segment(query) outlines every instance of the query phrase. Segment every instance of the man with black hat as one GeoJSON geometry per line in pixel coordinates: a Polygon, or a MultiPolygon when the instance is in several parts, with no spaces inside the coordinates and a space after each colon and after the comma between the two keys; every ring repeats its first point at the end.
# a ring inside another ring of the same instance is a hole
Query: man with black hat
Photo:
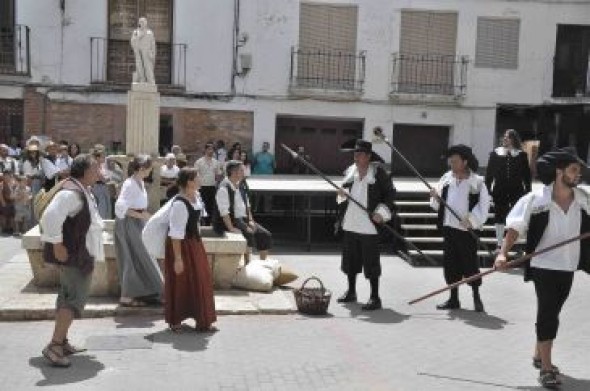
{"type": "MultiPolygon", "coordinates": [[[[468,277],[479,273],[479,266],[477,254],[477,241],[469,230],[480,230],[488,216],[490,197],[483,178],[477,174],[478,162],[469,146],[459,144],[449,148],[447,154],[450,170],[441,177],[436,188],[432,190],[430,203],[432,208],[438,211],[438,226],[442,231],[444,243],[443,254],[443,261],[444,275],[447,285],[460,281],[463,277],[468,277]],[[441,198],[462,218],[459,220],[439,202],[441,198]]],[[[460,309],[458,288],[453,288],[449,300],[437,306],[439,310],[460,309]]],[[[481,279],[469,283],[473,289],[474,309],[478,312],[484,312],[484,307],[480,297],[479,290],[481,279]]]]}
{"type": "Polygon", "coordinates": [[[371,292],[369,301],[362,306],[362,310],[374,310],[381,309],[382,305],[378,290],[381,270],[379,247],[379,237],[376,225],[382,224],[390,220],[394,206],[395,189],[389,177],[383,168],[370,162],[382,159],[372,151],[372,143],[362,140],[356,140],[354,150],[354,164],[347,169],[338,200],[340,207],[340,218],[338,224],[343,231],[343,249],[341,269],[348,277],[348,289],[342,297],[338,298],[338,302],[356,302],[357,298],[356,289],[356,280],[357,274],[364,270],[365,277],[370,280],[371,292]],[[349,202],[344,193],[346,190],[352,197],[371,212],[370,216],[353,202],[349,202]]]}
{"type": "MultiPolygon", "coordinates": [[[[537,170],[539,178],[545,186],[527,194],[518,201],[507,217],[507,234],[495,264],[498,269],[504,269],[507,261],[507,255],[518,237],[526,234],[526,252],[530,253],[590,231],[590,195],[578,187],[584,163],[571,151],[566,148],[547,153],[537,160],[537,170]]],[[[552,346],[557,334],[559,323],[559,314],[569,294],[573,280],[573,275],[576,270],[583,270],[590,274],[590,240],[583,240],[567,244],[549,252],[533,257],[525,271],[525,280],[534,282],[537,299],[536,333],[537,337],[533,358],[533,366],[540,370],[539,381],[545,388],[556,388],[560,383],[559,370],[552,362],[552,346]]]]}

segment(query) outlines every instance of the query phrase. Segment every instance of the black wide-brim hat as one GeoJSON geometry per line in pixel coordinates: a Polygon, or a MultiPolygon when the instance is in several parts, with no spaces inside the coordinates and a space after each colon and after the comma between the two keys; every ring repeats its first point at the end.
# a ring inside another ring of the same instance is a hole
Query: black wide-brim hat
{"type": "Polygon", "coordinates": [[[459,155],[462,159],[467,161],[467,165],[471,171],[476,172],[479,167],[479,163],[477,159],[473,153],[472,148],[463,144],[459,144],[452,146],[446,151],[445,156],[447,158],[453,155],[459,155]]]}
{"type": "Polygon", "coordinates": [[[372,143],[368,141],[360,139],[350,139],[343,143],[340,147],[341,152],[364,152],[371,155],[370,162],[379,162],[384,163],[384,159],[372,150],[372,143]]]}
{"type": "Polygon", "coordinates": [[[588,168],[585,162],[577,156],[577,153],[574,148],[566,147],[567,148],[556,149],[546,153],[537,159],[536,165],[537,169],[537,175],[539,179],[543,184],[548,185],[554,181],[556,177],[556,168],[559,163],[563,163],[568,164],[577,163],[581,164],[583,168],[588,168]]]}

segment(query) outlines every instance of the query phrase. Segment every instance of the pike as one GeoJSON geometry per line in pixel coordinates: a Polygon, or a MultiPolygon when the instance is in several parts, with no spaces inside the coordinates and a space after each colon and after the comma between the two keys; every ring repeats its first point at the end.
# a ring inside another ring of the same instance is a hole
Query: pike
{"type": "MultiPolygon", "coordinates": [[[[528,254],[517,259],[506,263],[505,268],[513,268],[529,260],[534,257],[553,250],[576,241],[580,241],[590,237],[590,231],[579,235],[544,248],[532,253],[528,254]]],[[[499,270],[495,268],[486,271],[463,279],[459,281],[415,299],[408,302],[409,306],[426,299],[455,288],[459,286],[482,278],[499,270]]]]}
{"type": "MultiPolygon", "coordinates": [[[[323,179],[336,189],[339,190],[344,190],[335,183],[318,169],[311,163],[302,157],[296,152],[291,149],[284,144],[280,146],[291,155],[295,159],[302,163],[317,175],[323,179]]],[[[432,258],[425,254],[412,243],[408,241],[399,233],[387,224],[380,225],[391,233],[398,239],[403,241],[419,254],[432,264],[437,264],[432,258]]],[[[371,218],[371,212],[364,206],[347,192],[343,192],[346,198],[367,213],[371,218]]]]}
{"type": "MultiPolygon", "coordinates": [[[[430,191],[434,190],[434,189],[405,156],[387,139],[380,128],[375,128],[373,133],[377,139],[383,142],[390,147],[392,151],[396,153],[404,163],[414,174],[417,178],[423,182],[430,191]]],[[[491,257],[494,258],[494,253],[483,243],[482,243],[480,238],[471,227],[467,227],[467,230],[479,246],[483,249],[488,252],[491,257]]],[[[459,221],[463,220],[457,212],[441,197],[437,197],[439,202],[459,221]]]]}

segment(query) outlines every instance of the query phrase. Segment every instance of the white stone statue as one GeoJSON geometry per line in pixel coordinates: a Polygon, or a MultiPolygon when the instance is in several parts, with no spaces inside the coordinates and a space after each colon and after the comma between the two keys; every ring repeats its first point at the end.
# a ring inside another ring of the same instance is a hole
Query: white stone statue
{"type": "Polygon", "coordinates": [[[135,58],[136,70],[133,75],[133,82],[142,83],[155,84],[154,69],[156,49],[155,38],[153,32],[148,27],[148,23],[146,17],[140,17],[138,24],[138,28],[134,30],[130,42],[133,49],[135,58]]]}

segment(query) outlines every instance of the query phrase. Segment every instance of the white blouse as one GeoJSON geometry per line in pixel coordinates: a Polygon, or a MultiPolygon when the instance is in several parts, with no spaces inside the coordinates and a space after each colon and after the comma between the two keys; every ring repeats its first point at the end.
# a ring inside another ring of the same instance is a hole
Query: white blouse
{"type": "MultiPolygon", "coordinates": [[[[177,200],[172,203],[171,208],[169,220],[169,231],[168,236],[173,239],[181,240],[185,238],[186,225],[189,217],[189,213],[185,204],[182,200],[177,200]]],[[[197,194],[196,202],[191,204],[195,210],[200,210],[203,215],[204,211],[204,205],[199,195],[197,194]]]]}
{"type": "Polygon", "coordinates": [[[126,214],[129,209],[147,209],[148,205],[148,195],[144,185],[142,187],[134,178],[130,177],[124,181],[119,195],[115,204],[115,214],[117,218],[121,219],[125,218],[126,214]]]}

